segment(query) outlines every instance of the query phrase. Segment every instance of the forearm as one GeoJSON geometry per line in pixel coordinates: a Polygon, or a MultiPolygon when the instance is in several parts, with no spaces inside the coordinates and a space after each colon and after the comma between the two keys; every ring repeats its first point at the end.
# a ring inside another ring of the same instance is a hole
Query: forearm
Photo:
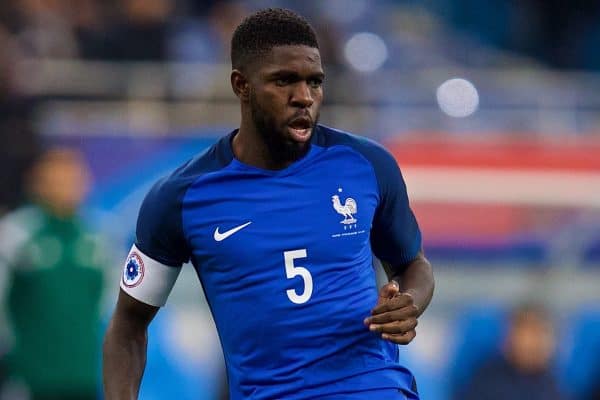
{"type": "Polygon", "coordinates": [[[145,366],[146,360],[147,334],[145,329],[141,330],[135,330],[130,327],[124,326],[113,319],[106,333],[103,349],[103,377],[105,400],[134,400],[138,398],[139,387],[145,366]]]}
{"type": "Polygon", "coordinates": [[[418,257],[405,267],[399,268],[401,272],[393,274],[390,280],[396,281],[399,285],[400,291],[409,293],[413,298],[414,303],[417,307],[419,311],[419,315],[423,313],[429,304],[433,295],[435,283],[431,264],[420,252],[418,257]]]}

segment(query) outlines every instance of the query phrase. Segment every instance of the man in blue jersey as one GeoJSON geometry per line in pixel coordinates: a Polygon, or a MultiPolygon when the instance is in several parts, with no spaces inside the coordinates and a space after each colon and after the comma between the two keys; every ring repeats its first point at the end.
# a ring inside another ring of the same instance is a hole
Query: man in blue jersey
{"type": "Polygon", "coordinates": [[[225,356],[231,399],[418,399],[412,374],[401,364],[397,344],[408,344],[415,336],[417,320],[432,298],[434,282],[431,267],[421,251],[421,234],[408,202],[405,185],[395,159],[382,147],[369,140],[317,124],[322,97],[324,76],[315,32],[303,18],[285,9],[266,9],[247,17],[233,34],[231,85],[241,104],[241,126],[159,182],[148,192],[139,212],[135,242],[125,263],[117,307],[106,335],[104,347],[104,386],[107,399],[136,399],[145,362],[147,327],[160,307],[164,304],[183,264],[190,261],[197,272],[215,320],[225,356]],[[373,254],[385,263],[391,281],[377,292],[373,263],[373,254]]]}

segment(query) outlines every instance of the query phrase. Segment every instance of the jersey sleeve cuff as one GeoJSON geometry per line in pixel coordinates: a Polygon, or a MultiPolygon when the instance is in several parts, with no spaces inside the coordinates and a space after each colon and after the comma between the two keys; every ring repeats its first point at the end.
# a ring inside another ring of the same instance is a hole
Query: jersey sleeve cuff
{"type": "Polygon", "coordinates": [[[128,255],[124,266],[120,284],[121,289],[134,298],[142,302],[156,307],[160,307],[164,306],[181,270],[181,267],[174,267],[165,265],[151,258],[143,253],[134,245],[133,245],[128,255]]]}

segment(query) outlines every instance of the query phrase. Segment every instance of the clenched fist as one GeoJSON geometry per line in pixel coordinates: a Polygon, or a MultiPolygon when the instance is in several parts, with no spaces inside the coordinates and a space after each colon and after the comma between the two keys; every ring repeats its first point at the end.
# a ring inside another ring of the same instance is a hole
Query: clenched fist
{"type": "Polygon", "coordinates": [[[416,327],[418,323],[419,309],[414,303],[412,295],[409,293],[399,291],[399,286],[397,282],[392,281],[380,289],[378,302],[371,312],[371,316],[366,318],[364,322],[372,332],[377,332],[381,334],[382,339],[398,344],[406,345],[412,341],[416,335],[416,327]]]}

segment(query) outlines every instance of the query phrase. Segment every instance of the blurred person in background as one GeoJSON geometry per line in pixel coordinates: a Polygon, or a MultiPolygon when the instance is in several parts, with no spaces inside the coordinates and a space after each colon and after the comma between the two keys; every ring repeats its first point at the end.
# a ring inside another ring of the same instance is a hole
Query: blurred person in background
{"type": "Polygon", "coordinates": [[[81,153],[65,148],[55,148],[44,153],[32,168],[29,183],[31,202],[4,217],[0,223],[0,270],[6,279],[4,302],[13,342],[6,361],[8,375],[12,381],[25,387],[32,400],[71,399],[76,400],[95,399],[98,392],[99,363],[99,307],[103,287],[102,256],[98,237],[89,230],[78,216],[77,212],[89,185],[88,170],[81,153]]]}
{"type": "Polygon", "coordinates": [[[552,324],[545,310],[541,306],[530,304],[525,304],[514,309],[510,317],[508,332],[503,344],[501,355],[485,361],[481,365],[474,373],[471,380],[455,400],[502,400],[506,399],[521,400],[555,400],[566,399],[559,389],[557,380],[553,373],[553,358],[555,351],[556,341],[552,324]]]}

